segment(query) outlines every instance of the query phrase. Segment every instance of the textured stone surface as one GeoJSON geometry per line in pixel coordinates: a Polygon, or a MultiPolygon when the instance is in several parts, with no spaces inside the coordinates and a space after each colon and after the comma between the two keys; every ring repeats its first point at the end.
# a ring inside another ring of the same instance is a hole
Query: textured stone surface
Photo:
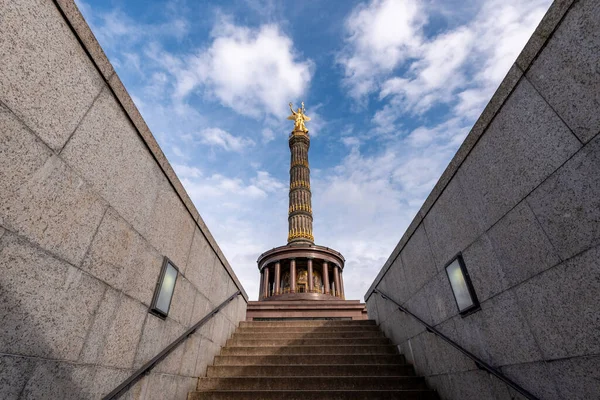
{"type": "Polygon", "coordinates": [[[120,296],[119,292],[111,288],[107,288],[104,293],[103,297],[93,317],[93,322],[88,332],[84,346],[78,358],[80,362],[91,364],[95,364],[99,361],[99,357],[102,353],[107,339],[107,334],[116,316],[118,309],[120,300],[120,296]]]}
{"type": "Polygon", "coordinates": [[[508,285],[503,272],[502,266],[494,250],[492,243],[486,233],[480,237],[461,253],[473,285],[478,300],[482,302],[504,290],[508,285]]]}
{"type": "Polygon", "coordinates": [[[554,0],[540,23],[517,58],[516,63],[522,70],[526,71],[529,67],[534,59],[538,54],[561,20],[564,15],[572,4],[574,0],[554,0]]]}
{"type": "Polygon", "coordinates": [[[596,137],[558,171],[549,178],[528,197],[527,201],[538,219],[541,225],[562,258],[566,259],[584,250],[594,246],[600,244],[600,173],[600,137],[596,137]]]}
{"type": "Polygon", "coordinates": [[[498,220],[581,147],[579,142],[559,118],[526,80],[521,80],[503,107],[457,173],[465,194],[479,212],[482,228],[487,229],[498,220]]]}
{"type": "Polygon", "coordinates": [[[94,376],[94,368],[90,366],[78,365],[49,361],[39,361],[36,366],[19,399],[47,399],[76,400],[85,399],[93,397],[91,384],[94,376]]]}
{"type": "Polygon", "coordinates": [[[420,225],[410,239],[402,251],[401,256],[404,272],[404,280],[410,284],[403,286],[407,292],[408,296],[419,290],[429,279],[436,275],[437,271],[425,229],[424,225],[420,225]]]}
{"type": "Polygon", "coordinates": [[[166,324],[165,321],[153,315],[148,313],[143,328],[140,340],[138,345],[134,363],[134,368],[139,368],[146,362],[159,353],[162,348],[163,340],[163,331],[166,324]]]}
{"type": "Polygon", "coordinates": [[[190,325],[197,321],[191,321],[197,291],[187,279],[181,275],[178,275],[174,293],[172,299],[171,306],[169,312],[169,317],[186,326],[190,325]]]}
{"type": "Polygon", "coordinates": [[[477,370],[472,371],[450,374],[447,375],[447,379],[446,394],[449,399],[495,399],[494,395],[491,390],[492,386],[491,379],[495,379],[486,372],[477,370]]]}
{"type": "Polygon", "coordinates": [[[136,300],[121,294],[120,303],[111,326],[107,333],[106,342],[99,360],[102,365],[126,368],[132,368],[137,347],[141,336],[143,323],[148,311],[146,307],[136,300]]]}
{"type": "Polygon", "coordinates": [[[447,185],[454,176],[460,166],[464,161],[480,138],[484,133],[495,116],[502,107],[509,96],[521,78],[523,74],[520,68],[513,64],[503,80],[469,133],[461,145],[431,192],[425,201],[419,212],[420,216],[426,216],[432,206],[436,203],[438,198],[445,189],[447,185]]]}
{"type": "MultiPolygon", "coordinates": [[[[184,346],[180,345],[173,350],[170,354],[155,367],[155,372],[162,372],[172,374],[178,374],[180,369],[183,356],[184,346]]],[[[163,336],[161,339],[160,351],[163,349],[179,337],[186,329],[185,327],[170,319],[165,320],[166,325],[163,330],[163,336]]]]}
{"type": "Polygon", "coordinates": [[[99,281],[42,251],[12,234],[6,233],[0,241],[0,285],[2,289],[0,293],[0,352],[70,360],[76,360],[85,340],[86,334],[92,322],[92,317],[102,297],[105,286],[99,281]]]}
{"type": "Polygon", "coordinates": [[[106,204],[92,192],[88,185],[57,157],[52,155],[29,179],[21,184],[0,207],[0,213],[6,226],[30,239],[50,251],[75,264],[80,264],[106,209],[106,204]]]}
{"type": "Polygon", "coordinates": [[[535,61],[526,75],[542,95],[573,131],[583,142],[587,142],[600,132],[600,114],[598,110],[600,103],[600,73],[598,69],[600,64],[600,4],[593,0],[582,0],[574,4],[544,49],[535,61]]]}
{"type": "Polygon", "coordinates": [[[230,279],[231,279],[227,271],[223,266],[218,258],[215,258],[215,263],[212,276],[210,289],[206,295],[209,299],[215,306],[218,305],[228,298],[232,293],[229,293],[223,290],[223,288],[227,287],[230,279]]]}
{"type": "Polygon", "coordinates": [[[185,276],[201,293],[208,294],[211,287],[211,282],[216,256],[210,247],[207,241],[198,228],[196,227],[185,271],[185,276]]]}
{"type": "Polygon", "coordinates": [[[181,265],[185,266],[187,261],[193,236],[194,236],[195,224],[188,211],[183,204],[166,179],[161,179],[158,196],[152,212],[148,233],[146,235],[150,243],[162,253],[171,259],[177,266],[181,265]]]}
{"type": "MultiPolygon", "coordinates": [[[[562,399],[559,394],[554,377],[551,372],[549,364],[543,361],[540,361],[531,363],[503,366],[500,371],[514,381],[541,399],[557,400],[562,399]]],[[[574,397],[565,397],[565,399],[571,399],[574,397]]],[[[567,371],[562,372],[567,374],[567,371]]]]}
{"type": "Polygon", "coordinates": [[[485,319],[482,312],[478,311],[462,318],[459,314],[453,318],[455,327],[456,336],[451,338],[464,348],[472,353],[484,361],[488,362],[492,362],[485,332],[485,319]]]}
{"type": "Polygon", "coordinates": [[[195,374],[196,366],[198,358],[199,351],[206,351],[202,348],[203,342],[202,336],[198,333],[195,333],[188,338],[183,345],[183,353],[181,361],[181,365],[179,373],[181,375],[193,377],[195,374]]]}
{"type": "Polygon", "coordinates": [[[109,79],[115,72],[104,52],[97,41],[94,35],[81,14],[73,0],[56,0],[59,6],[66,16],[77,35],[82,42],[85,48],[89,53],[105,79],[109,79]]]}
{"type": "Polygon", "coordinates": [[[149,377],[143,399],[148,400],[174,400],[174,394],[176,394],[177,386],[177,377],[172,375],[159,373],[152,373],[149,377]]]}
{"type": "Polygon", "coordinates": [[[138,232],[145,236],[150,229],[151,218],[161,182],[166,180],[129,120],[108,90],[104,90],[83,120],[69,142],[61,153],[62,158],[82,175],[102,197],[108,201],[126,221],[133,225],[138,232]]]}
{"type": "Polygon", "coordinates": [[[561,262],[549,240],[526,202],[521,202],[495,225],[490,230],[488,234],[493,244],[496,254],[502,265],[503,274],[509,286],[513,286],[561,262]]]}
{"type": "Polygon", "coordinates": [[[600,393],[600,356],[596,355],[595,356],[575,358],[564,360],[559,360],[547,363],[547,367],[553,375],[557,388],[563,399],[576,399],[581,400],[592,399],[600,393]]]}
{"type": "MultiPolygon", "coordinates": [[[[33,174],[44,165],[48,158],[52,155],[52,151],[40,140],[23,125],[11,111],[7,109],[4,105],[0,104],[0,163],[3,167],[0,170],[0,204],[6,204],[12,196],[16,194],[23,183],[28,181],[33,174]]],[[[0,224],[10,211],[0,205],[0,224]]]]}
{"type": "Polygon", "coordinates": [[[516,291],[520,305],[541,348],[545,359],[551,359],[600,353],[600,322],[597,304],[600,297],[600,247],[596,247],[553,268],[531,279],[518,287],[516,291]]]}
{"type": "Polygon", "coordinates": [[[0,356],[0,397],[4,400],[14,400],[18,399],[20,393],[24,387],[32,372],[35,366],[35,360],[31,358],[7,356],[0,356]]]}
{"type": "Polygon", "coordinates": [[[483,303],[481,312],[484,320],[482,330],[487,350],[494,365],[514,364],[542,359],[542,355],[516,298],[513,292],[507,291],[483,303]]]}
{"type": "Polygon", "coordinates": [[[2,11],[3,21],[0,27],[0,36],[4,39],[0,44],[0,54],[3,61],[0,73],[0,100],[7,105],[43,140],[56,151],[61,149],[103,86],[103,81],[52,2],[42,1],[16,0],[3,3],[2,11]]]}
{"type": "Polygon", "coordinates": [[[426,297],[431,317],[432,325],[436,325],[455,315],[458,311],[447,275],[445,271],[441,271],[424,286],[424,296],[426,297]]]}
{"type": "Polygon", "coordinates": [[[460,251],[466,247],[477,237],[480,232],[475,210],[471,209],[466,203],[466,196],[457,179],[453,179],[448,185],[436,203],[424,220],[424,224],[435,259],[438,270],[442,270],[445,265],[460,251]]]}
{"type": "Polygon", "coordinates": [[[100,397],[110,393],[114,389],[122,382],[130,376],[132,372],[131,370],[102,367],[96,366],[92,386],[92,391],[95,397],[100,397]]]}

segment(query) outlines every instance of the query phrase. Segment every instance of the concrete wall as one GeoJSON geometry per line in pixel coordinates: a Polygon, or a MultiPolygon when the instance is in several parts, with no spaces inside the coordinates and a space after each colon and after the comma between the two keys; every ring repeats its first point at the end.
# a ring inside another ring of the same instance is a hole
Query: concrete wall
{"type": "Polygon", "coordinates": [[[443,399],[510,399],[510,390],[495,378],[477,369],[473,363],[371,291],[379,288],[464,347],[543,399],[593,399],[600,393],[600,86],[600,2],[595,0],[557,1],[552,6],[388,260],[366,295],[369,316],[374,318],[443,399]],[[458,252],[462,252],[482,309],[463,318],[458,313],[444,267],[458,252]]]}
{"type": "MultiPolygon", "coordinates": [[[[0,1],[0,399],[62,399],[101,398],[213,308],[242,287],[157,144],[78,10],[71,0],[12,0],[0,1]],[[161,320],[148,312],[164,256],[168,257],[181,269],[168,318],[161,320]]],[[[245,292],[195,334],[127,393],[123,398],[164,399],[184,399],[232,331],[245,314],[247,299],[245,292]]]]}

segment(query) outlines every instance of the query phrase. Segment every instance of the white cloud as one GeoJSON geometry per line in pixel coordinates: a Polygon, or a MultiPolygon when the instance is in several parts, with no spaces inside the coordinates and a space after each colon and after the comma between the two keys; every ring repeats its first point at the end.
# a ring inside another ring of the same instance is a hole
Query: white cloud
{"type": "Polygon", "coordinates": [[[311,79],[313,64],[310,60],[301,61],[301,56],[294,47],[292,40],[275,25],[263,25],[256,29],[233,25],[227,18],[222,18],[212,31],[213,41],[207,49],[187,58],[177,73],[176,95],[184,97],[200,87],[208,91],[222,104],[233,109],[240,114],[257,118],[270,114],[280,116],[284,114],[287,103],[299,98],[306,92],[311,79]]]}
{"type": "Polygon", "coordinates": [[[422,40],[422,27],[425,22],[425,14],[420,2],[416,0],[375,0],[368,5],[360,4],[347,19],[345,25],[347,33],[346,45],[338,56],[338,62],[344,67],[344,83],[349,89],[350,95],[358,100],[377,89],[377,82],[378,74],[391,72],[399,64],[411,56],[420,45],[422,40]]]}
{"type": "Polygon", "coordinates": [[[220,147],[227,151],[241,152],[246,148],[255,145],[254,141],[248,138],[233,135],[219,128],[208,128],[201,131],[198,135],[202,144],[220,147]]]}

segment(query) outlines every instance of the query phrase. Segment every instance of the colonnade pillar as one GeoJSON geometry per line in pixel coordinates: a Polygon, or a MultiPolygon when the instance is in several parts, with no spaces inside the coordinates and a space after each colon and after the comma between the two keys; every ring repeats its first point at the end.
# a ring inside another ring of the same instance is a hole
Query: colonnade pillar
{"type": "Polygon", "coordinates": [[[322,273],[323,283],[325,290],[325,294],[330,294],[329,282],[328,265],[327,261],[323,261],[322,266],[322,273]]]}
{"type": "Polygon", "coordinates": [[[290,259],[290,293],[296,293],[296,260],[294,259],[290,259]]]}
{"type": "Polygon", "coordinates": [[[269,297],[269,270],[268,266],[265,266],[263,270],[264,272],[264,287],[263,285],[264,291],[264,298],[269,297]]]}
{"type": "Polygon", "coordinates": [[[281,270],[280,263],[278,260],[275,264],[274,281],[274,295],[279,295],[280,293],[280,280],[281,270]]]}
{"type": "Polygon", "coordinates": [[[339,272],[340,282],[341,298],[344,299],[345,299],[345,294],[343,276],[343,270],[340,268],[339,272]]]}
{"type": "Polygon", "coordinates": [[[307,261],[308,282],[308,291],[309,293],[313,293],[314,291],[313,278],[313,261],[310,257],[307,261]]]}
{"type": "Polygon", "coordinates": [[[341,297],[340,282],[339,270],[339,266],[338,265],[334,265],[333,270],[334,275],[335,291],[335,296],[337,297],[341,297]]]}
{"type": "Polygon", "coordinates": [[[264,296],[264,270],[261,270],[260,273],[259,292],[259,300],[263,298],[264,296]]]}

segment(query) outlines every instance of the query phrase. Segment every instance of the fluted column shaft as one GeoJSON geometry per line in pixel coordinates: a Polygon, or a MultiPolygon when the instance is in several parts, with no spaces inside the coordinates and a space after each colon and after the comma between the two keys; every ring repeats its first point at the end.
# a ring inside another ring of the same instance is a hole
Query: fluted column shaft
{"type": "Polygon", "coordinates": [[[339,266],[335,265],[334,265],[333,269],[334,277],[335,289],[335,293],[336,297],[341,297],[340,283],[339,270],[339,266]]]}
{"type": "Polygon", "coordinates": [[[263,298],[264,296],[264,269],[260,271],[260,275],[259,290],[259,300],[263,298]]]}
{"type": "Polygon", "coordinates": [[[288,242],[300,241],[313,243],[314,241],[312,226],[313,221],[312,214],[310,183],[310,173],[308,161],[308,151],[310,144],[310,139],[307,132],[295,131],[290,135],[289,144],[291,154],[290,173],[289,212],[288,220],[289,224],[288,242]]]}
{"type": "Polygon", "coordinates": [[[345,299],[345,294],[343,276],[343,270],[340,268],[339,272],[340,282],[341,298],[344,299],[345,299]]]}
{"type": "Polygon", "coordinates": [[[308,289],[309,293],[312,293],[314,291],[313,278],[313,260],[309,258],[307,261],[308,282],[308,289]]]}
{"type": "Polygon", "coordinates": [[[263,269],[264,273],[264,298],[269,297],[269,267],[267,266],[263,269]]]}
{"type": "Polygon", "coordinates": [[[280,293],[280,278],[281,270],[280,263],[278,260],[275,264],[274,281],[274,295],[279,295],[280,293]]]}
{"type": "Polygon", "coordinates": [[[295,294],[296,290],[296,260],[291,258],[290,263],[290,292],[295,294]]]}
{"type": "Polygon", "coordinates": [[[327,261],[323,261],[322,267],[323,283],[325,291],[325,294],[330,294],[329,282],[328,265],[327,261]]]}

